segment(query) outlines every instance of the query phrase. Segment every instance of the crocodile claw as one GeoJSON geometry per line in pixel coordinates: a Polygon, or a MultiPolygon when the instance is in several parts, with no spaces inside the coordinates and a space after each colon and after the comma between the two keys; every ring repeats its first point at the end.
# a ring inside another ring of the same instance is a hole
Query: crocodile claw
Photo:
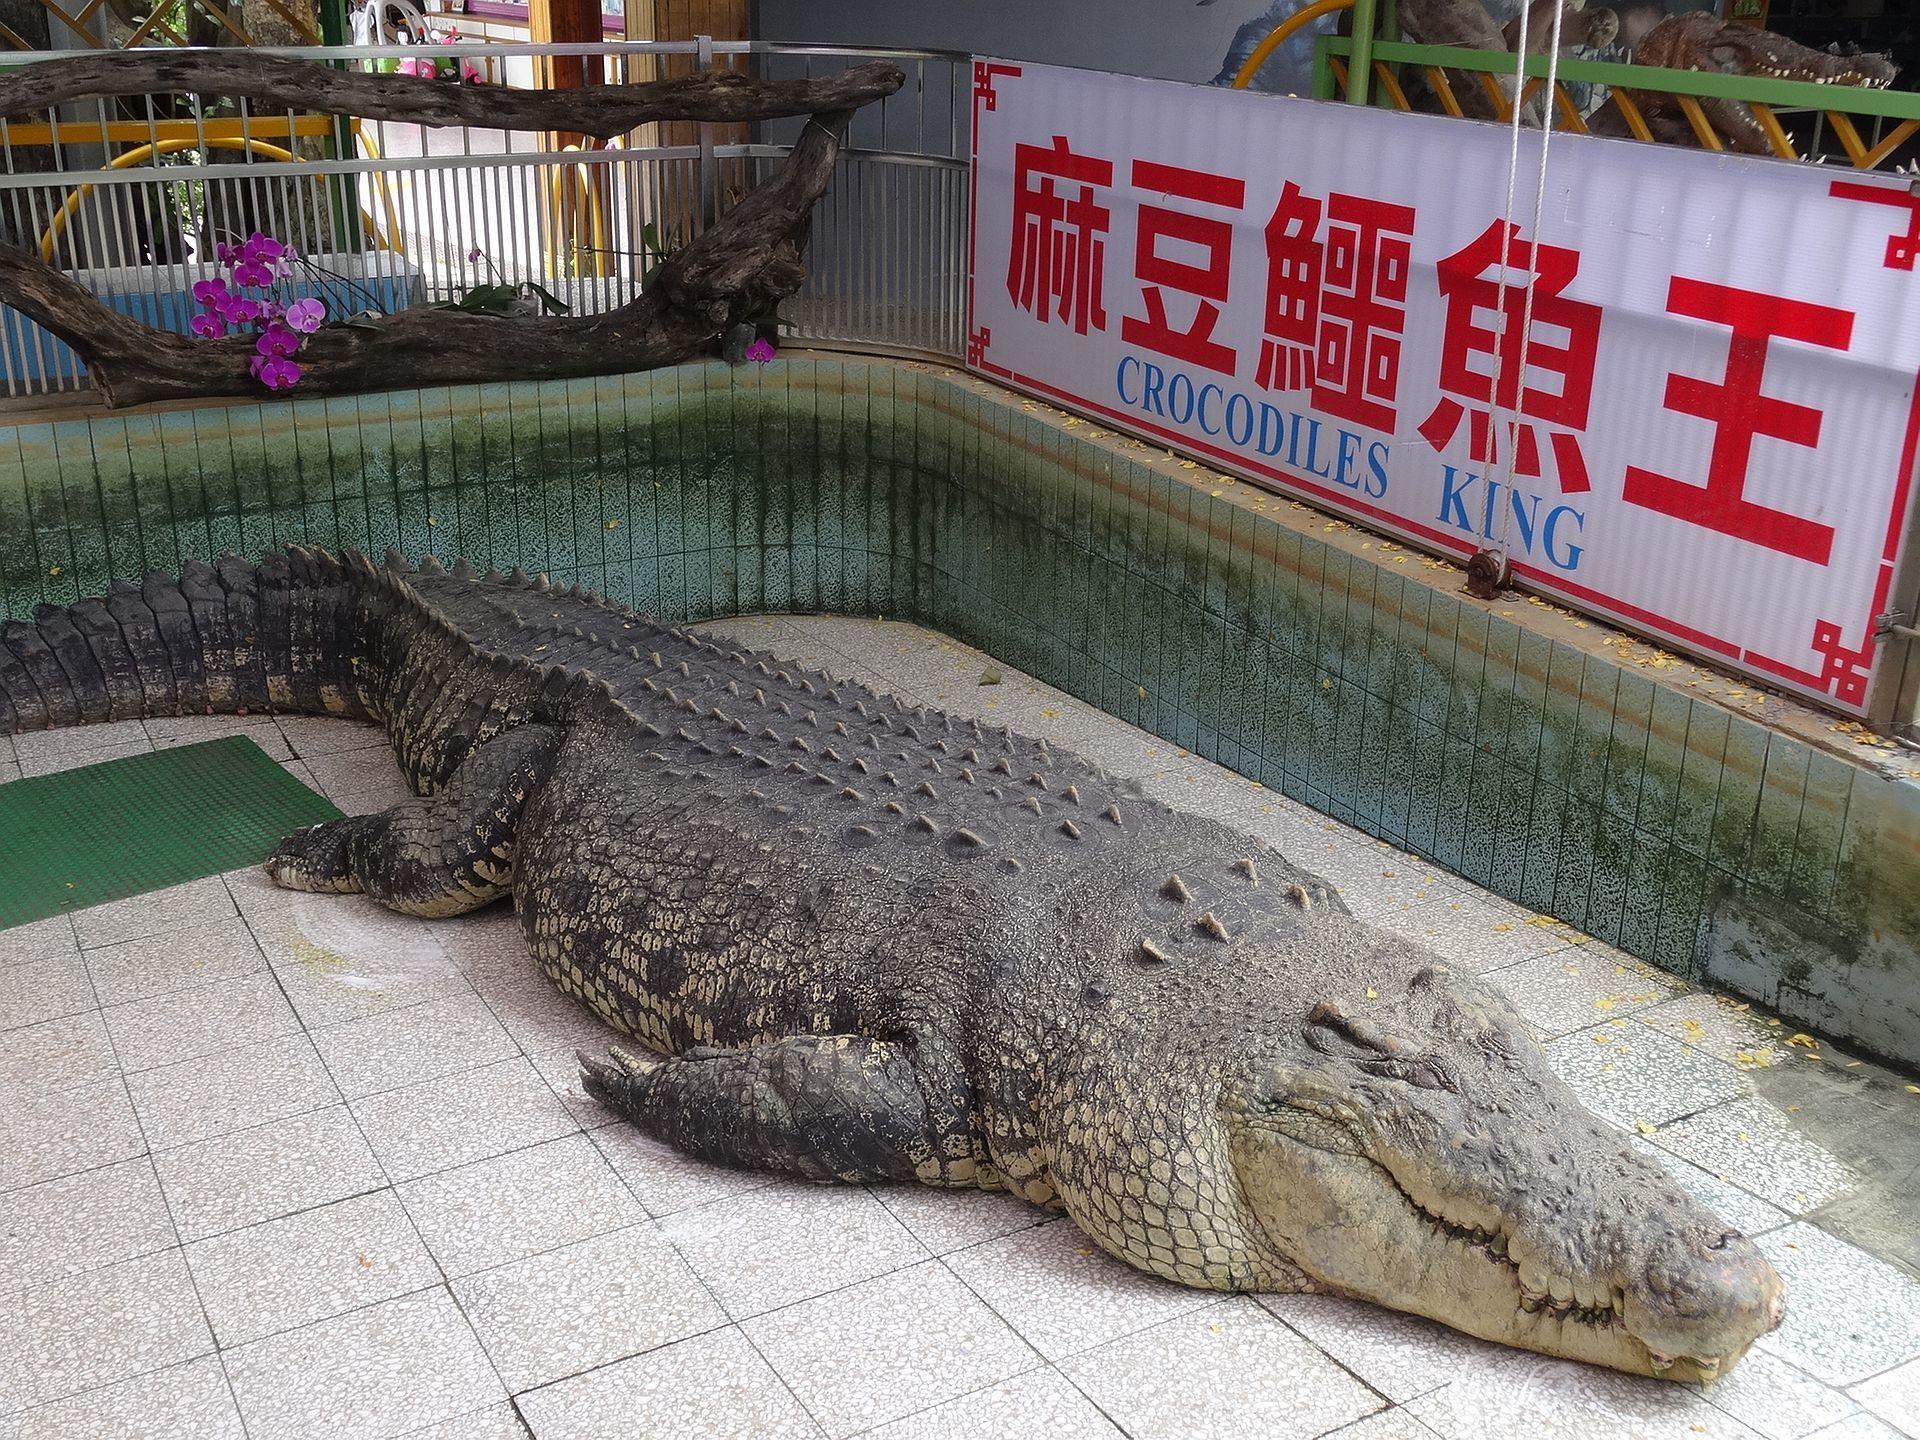
{"type": "Polygon", "coordinates": [[[640,1056],[616,1046],[609,1046],[605,1060],[580,1051],[575,1052],[581,1067],[583,1087],[590,1096],[610,1109],[621,1110],[624,1103],[664,1063],[657,1058],[640,1056]]]}

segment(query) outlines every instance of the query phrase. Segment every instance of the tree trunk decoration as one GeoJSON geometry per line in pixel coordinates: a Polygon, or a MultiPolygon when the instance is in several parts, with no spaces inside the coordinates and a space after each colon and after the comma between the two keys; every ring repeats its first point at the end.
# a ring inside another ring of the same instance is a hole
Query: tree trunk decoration
{"type": "MultiPolygon", "coordinates": [[[[608,138],[653,120],[746,121],[809,115],[809,122],[779,170],[697,237],[669,257],[638,297],[595,316],[488,316],[441,309],[413,309],[380,319],[329,323],[309,337],[299,354],[302,392],[332,394],[447,384],[608,374],[659,367],[692,358],[729,327],[794,294],[805,276],[802,258],[813,207],[831,180],[846,127],[857,107],[897,91],[905,77],[891,62],[872,62],[823,79],[773,83],[727,73],[563,92],[517,91],[332,69],[321,63],[240,53],[143,52],[47,61],[0,76],[0,114],[19,115],[71,100],[176,90],[247,99],[268,111],[307,110],[437,126],[461,124],[517,130],[570,130],[608,138]]],[[[28,250],[0,245],[0,299],[73,347],[108,406],[263,393],[249,369],[255,350],[252,335],[200,340],[154,329],[113,310],[28,250]]]]}

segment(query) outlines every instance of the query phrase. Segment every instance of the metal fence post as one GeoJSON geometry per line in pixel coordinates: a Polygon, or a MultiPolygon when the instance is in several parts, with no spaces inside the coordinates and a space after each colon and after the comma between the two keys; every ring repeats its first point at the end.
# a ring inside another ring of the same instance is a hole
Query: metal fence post
{"type": "MultiPolygon", "coordinates": [[[[719,218],[719,188],[713,122],[701,121],[699,128],[697,175],[702,227],[711,227],[719,218]]],[[[701,74],[712,73],[715,61],[714,42],[712,35],[700,34],[695,37],[697,66],[701,74]]]]}

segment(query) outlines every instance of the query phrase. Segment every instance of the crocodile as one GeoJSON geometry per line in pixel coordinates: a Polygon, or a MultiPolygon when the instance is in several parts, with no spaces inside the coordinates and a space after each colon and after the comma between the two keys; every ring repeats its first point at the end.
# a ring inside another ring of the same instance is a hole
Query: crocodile
{"type": "MultiPolygon", "coordinates": [[[[1823,85],[1877,89],[1889,88],[1899,71],[1888,56],[1870,53],[1843,54],[1812,49],[1777,33],[1724,21],[1709,12],[1695,11],[1669,17],[1645,33],[1633,51],[1634,64],[1665,69],[1790,80],[1823,85]]],[[[1737,153],[1774,155],[1774,144],[1751,106],[1742,101],[1702,96],[1699,107],[1719,142],[1737,153]]],[[[1634,91],[1633,96],[1654,139],[1663,143],[1698,146],[1702,143],[1676,97],[1657,91],[1634,91]]],[[[1617,105],[1608,105],[1596,114],[1591,124],[1594,133],[1618,137],[1632,133],[1617,105]]]]}
{"type": "Polygon", "coordinates": [[[265,866],[282,887],[356,893],[413,916],[454,916],[510,897],[534,963],[619,1035],[604,1055],[581,1056],[585,1089],[648,1135],[707,1161],[815,1180],[1001,1189],[1064,1213],[1104,1250],[1142,1271],[1213,1291],[1327,1292],[1418,1314],[1492,1341],[1643,1374],[1712,1380],[1782,1318],[1783,1285],[1762,1254],[1585,1109],[1548,1066],[1528,1023],[1499,992],[1416,943],[1359,922],[1328,883],[1217,820],[1180,812],[1047,742],[879,695],[526,575],[301,548],[114,583],[104,595],[0,627],[0,733],[132,716],[292,711],[380,722],[415,797],[380,814],[342,818],[287,835],[265,866]]]}

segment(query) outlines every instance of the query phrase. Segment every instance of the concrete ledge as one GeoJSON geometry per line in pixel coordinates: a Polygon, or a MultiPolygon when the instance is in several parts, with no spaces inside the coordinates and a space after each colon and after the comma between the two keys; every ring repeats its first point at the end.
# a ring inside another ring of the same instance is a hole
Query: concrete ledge
{"type": "Polygon", "coordinates": [[[230,547],[251,555],[292,540],[527,565],[667,618],[820,610],[917,620],[964,639],[1137,725],[1679,974],[1708,978],[1881,1055],[1920,1065],[1920,763],[1865,743],[1856,728],[1673,658],[1535,600],[1472,601],[1456,568],[941,366],[792,355],[769,367],[697,366],[637,376],[118,415],[19,426],[0,463],[0,612],[16,614],[230,547]]]}

